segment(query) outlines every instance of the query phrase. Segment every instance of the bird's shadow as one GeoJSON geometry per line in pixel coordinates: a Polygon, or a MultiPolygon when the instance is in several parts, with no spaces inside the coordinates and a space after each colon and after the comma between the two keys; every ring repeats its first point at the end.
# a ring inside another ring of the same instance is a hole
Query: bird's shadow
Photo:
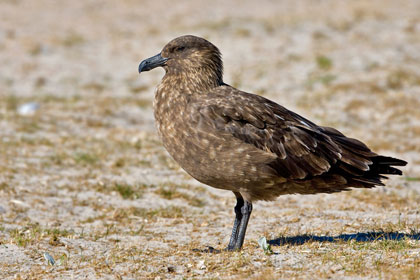
{"type": "Polygon", "coordinates": [[[377,232],[373,231],[373,232],[360,233],[350,234],[343,234],[335,236],[328,236],[306,235],[301,235],[289,237],[280,237],[272,240],[268,240],[268,243],[273,246],[294,245],[302,245],[306,243],[315,242],[328,242],[333,243],[338,242],[349,241],[354,240],[358,242],[371,242],[379,240],[392,240],[396,241],[405,239],[420,240],[420,232],[410,234],[395,232],[385,232],[381,231],[377,232]]]}

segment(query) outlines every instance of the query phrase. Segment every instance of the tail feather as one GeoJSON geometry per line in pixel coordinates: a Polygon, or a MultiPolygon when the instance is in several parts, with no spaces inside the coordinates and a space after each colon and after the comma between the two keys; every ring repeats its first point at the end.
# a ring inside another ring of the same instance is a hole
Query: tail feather
{"type": "Polygon", "coordinates": [[[383,175],[402,175],[402,171],[392,166],[402,166],[407,165],[405,161],[393,158],[382,156],[377,156],[369,159],[373,162],[369,166],[369,170],[363,172],[355,173],[356,168],[352,166],[342,166],[341,168],[347,172],[351,170],[352,180],[363,183],[364,187],[371,187],[377,185],[384,186],[383,179],[388,179],[388,177],[383,175]]]}
{"type": "Polygon", "coordinates": [[[377,156],[371,159],[373,163],[370,169],[370,173],[384,174],[397,175],[402,175],[402,171],[392,166],[404,166],[408,163],[407,162],[402,160],[390,157],[382,156],[377,156]]]}
{"type": "Polygon", "coordinates": [[[357,181],[367,188],[373,187],[376,185],[384,185],[381,179],[387,179],[386,175],[402,175],[402,171],[394,166],[405,166],[408,162],[396,158],[379,155],[373,152],[363,143],[356,139],[348,138],[341,134],[333,133],[334,131],[325,130],[343,150],[342,157],[338,163],[335,170],[342,175],[348,180],[354,182],[355,186],[357,181]]]}
{"type": "Polygon", "coordinates": [[[372,159],[380,165],[389,165],[400,166],[404,166],[408,163],[406,161],[398,159],[392,157],[380,156],[380,155],[375,157],[372,159]]]}
{"type": "Polygon", "coordinates": [[[353,180],[360,182],[365,183],[369,185],[369,187],[373,187],[377,185],[381,186],[385,186],[385,185],[379,178],[377,179],[372,178],[358,177],[354,177],[353,180]]]}

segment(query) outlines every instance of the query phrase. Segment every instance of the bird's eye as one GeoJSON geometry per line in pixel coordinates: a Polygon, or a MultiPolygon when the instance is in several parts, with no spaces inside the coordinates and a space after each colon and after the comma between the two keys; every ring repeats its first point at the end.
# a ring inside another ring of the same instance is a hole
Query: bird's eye
{"type": "Polygon", "coordinates": [[[186,49],[185,48],[184,46],[182,46],[174,48],[175,53],[176,52],[180,52],[186,49]]]}

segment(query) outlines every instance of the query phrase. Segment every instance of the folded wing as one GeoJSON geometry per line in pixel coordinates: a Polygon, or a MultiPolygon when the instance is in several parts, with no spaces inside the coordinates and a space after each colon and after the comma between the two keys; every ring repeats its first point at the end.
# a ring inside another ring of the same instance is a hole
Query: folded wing
{"type": "Polygon", "coordinates": [[[348,181],[356,181],[365,185],[382,185],[381,179],[386,178],[383,174],[401,174],[401,171],[390,165],[406,165],[404,161],[388,157],[380,156],[373,152],[364,144],[356,139],[348,138],[338,131],[332,128],[318,126],[306,119],[263,97],[239,91],[226,86],[225,91],[230,90],[229,95],[220,90],[213,93],[213,97],[200,104],[198,110],[200,118],[207,123],[212,125],[218,130],[227,132],[244,143],[252,145],[259,149],[272,153],[277,156],[270,165],[280,176],[288,179],[301,180],[310,179],[319,176],[335,174],[343,177],[348,181]]]}

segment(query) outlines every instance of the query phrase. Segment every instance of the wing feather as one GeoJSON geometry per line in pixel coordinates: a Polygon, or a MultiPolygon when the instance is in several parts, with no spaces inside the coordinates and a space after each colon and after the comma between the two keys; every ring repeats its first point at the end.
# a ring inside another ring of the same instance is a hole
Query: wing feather
{"type": "Polygon", "coordinates": [[[226,98],[226,94],[206,100],[198,110],[201,118],[208,119],[207,123],[216,123],[216,129],[228,132],[236,138],[259,149],[275,154],[277,157],[270,166],[282,177],[293,179],[302,179],[319,175],[325,173],[340,159],[342,150],[330,137],[322,132],[316,125],[279,105],[272,102],[262,97],[237,91],[238,92],[229,94],[230,98],[226,98]]]}

